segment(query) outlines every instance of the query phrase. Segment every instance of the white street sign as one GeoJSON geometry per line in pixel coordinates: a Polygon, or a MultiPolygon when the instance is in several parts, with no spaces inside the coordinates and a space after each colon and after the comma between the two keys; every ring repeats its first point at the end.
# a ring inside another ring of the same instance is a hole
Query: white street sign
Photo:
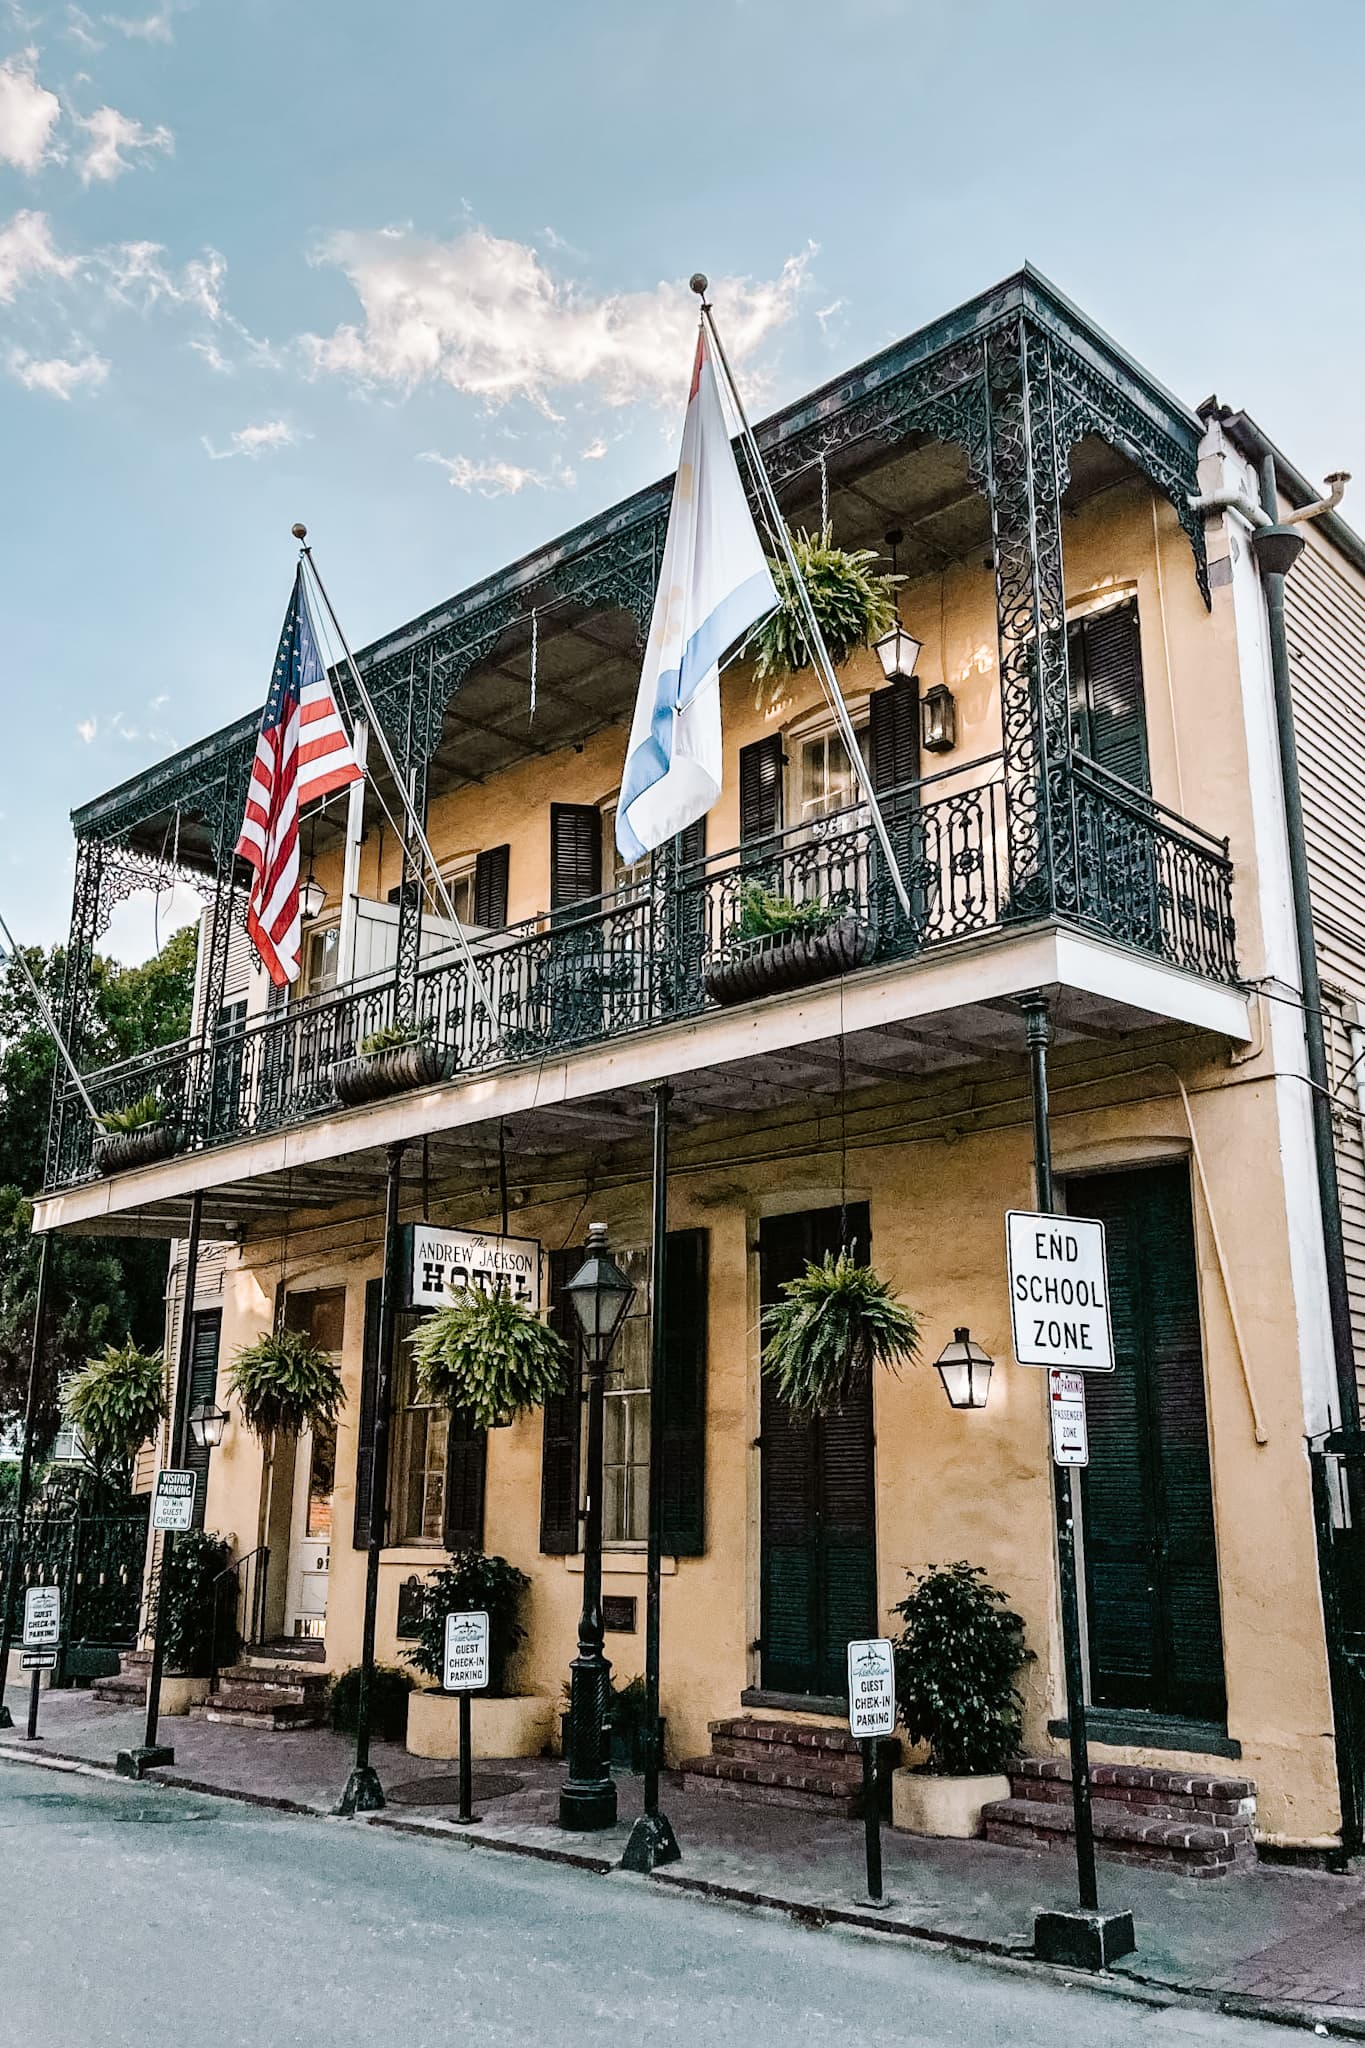
{"type": "Polygon", "coordinates": [[[485,1689],[489,1683],[489,1616],[486,1611],[448,1612],[445,1623],[443,1686],[447,1692],[471,1692],[485,1689]]]}
{"type": "Polygon", "coordinates": [[[152,1526],[154,1530],[169,1532],[184,1532],[190,1530],[193,1524],[197,1476],[194,1471],[166,1468],[157,1473],[153,1507],[152,1526]]]}
{"type": "Polygon", "coordinates": [[[543,1307],[541,1284],[541,1247],[539,1241],[435,1226],[423,1221],[412,1225],[411,1307],[440,1307],[448,1303],[450,1290],[506,1288],[516,1301],[538,1311],[543,1307]]]}
{"type": "Polygon", "coordinates": [[[852,1735],[859,1740],[892,1735],[895,1729],[896,1709],[892,1645],[886,1638],[849,1642],[847,1652],[848,1670],[849,1725],[852,1735]]]}
{"type": "Polygon", "coordinates": [[[1088,1439],[1086,1418],[1085,1377],[1083,1373],[1052,1369],[1049,1373],[1049,1402],[1053,1460],[1057,1466],[1086,1466],[1088,1462],[1088,1439]]]}
{"type": "Polygon", "coordinates": [[[21,1669],[25,1671],[44,1670],[55,1670],[58,1663],[58,1653],[54,1650],[21,1652],[21,1669]]]}
{"type": "Polygon", "coordinates": [[[60,1589],[55,1586],[31,1586],[26,1589],[23,1630],[23,1649],[28,1650],[47,1650],[55,1648],[60,1643],[60,1589]]]}
{"type": "Polygon", "coordinates": [[[1094,1372],[1114,1370],[1103,1223],[1095,1220],[1011,1211],[1006,1215],[1009,1285],[1015,1360],[1021,1365],[1094,1372]]]}

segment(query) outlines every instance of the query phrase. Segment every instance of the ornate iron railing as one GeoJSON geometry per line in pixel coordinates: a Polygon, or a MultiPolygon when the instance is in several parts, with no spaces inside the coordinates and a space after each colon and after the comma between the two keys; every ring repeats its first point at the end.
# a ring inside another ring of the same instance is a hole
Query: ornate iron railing
{"type": "MultiPolygon", "coordinates": [[[[477,974],[457,950],[426,961],[412,986],[388,974],[96,1073],[86,1081],[99,1113],[126,1106],[153,1091],[166,1107],[168,1149],[209,1146],[332,1113],[339,1107],[332,1071],[378,1028],[409,1021],[461,1073],[508,1065],[697,1015],[712,1005],[716,968],[738,952],[745,894],[755,885],[784,897],[837,906],[857,938],[857,957],[870,963],[907,959],[962,938],[1039,919],[1037,904],[1011,905],[1005,784],[999,756],[893,791],[881,801],[910,908],[906,915],[863,805],[685,865],[664,853],[639,885],[516,925],[476,942],[477,974]]],[[[1052,832],[1065,835],[1076,899],[1067,916],[1127,946],[1222,981],[1235,977],[1230,866],[1225,847],[1104,772],[1078,766],[1050,792],[1052,832]]],[[[91,1171],[91,1128],[68,1095],[59,1100],[48,1185],[69,1185],[91,1171]]]]}
{"type": "MultiPolygon", "coordinates": [[[[23,1589],[30,1585],[55,1585],[60,1587],[63,1643],[94,1643],[119,1647],[133,1646],[137,1636],[147,1536],[147,1505],[144,1500],[133,1512],[114,1515],[84,1515],[65,1509],[55,1514],[32,1508],[25,1518],[16,1573],[16,1614],[21,1613],[23,1589]]],[[[15,1525],[13,1516],[0,1517],[0,1599],[15,1525]]]]}

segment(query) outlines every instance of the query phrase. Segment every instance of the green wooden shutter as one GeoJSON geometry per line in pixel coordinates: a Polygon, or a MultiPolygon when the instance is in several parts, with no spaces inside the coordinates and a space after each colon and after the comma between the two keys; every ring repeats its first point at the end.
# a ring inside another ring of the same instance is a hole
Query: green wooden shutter
{"type": "Polygon", "coordinates": [[[354,1503],[353,1546],[358,1549],[366,1548],[369,1542],[373,1493],[374,1463],[374,1441],[379,1363],[382,1280],[376,1277],[366,1283],[360,1395],[358,1407],[357,1452],[354,1503]]]}
{"type": "Polygon", "coordinates": [[[573,1555],[579,1550],[579,1483],[581,1411],[581,1349],[576,1319],[563,1290],[583,1260],[583,1247],[552,1250],[549,1261],[550,1323],[569,1343],[571,1362],[570,1383],[565,1393],[546,1401],[543,1411],[543,1434],[540,1551],[548,1555],[573,1555]]]}
{"type": "Polygon", "coordinates": [[[476,926],[493,929],[503,928],[507,923],[510,861],[510,845],[503,844],[479,852],[475,865],[473,921],[476,926]]]}
{"type": "Polygon", "coordinates": [[[663,1311],[665,1342],[662,1412],[660,1417],[662,1473],[661,1510],[663,1551],[673,1556],[698,1556],[705,1552],[706,1391],[709,1233],[702,1229],[668,1233],[663,1311]]]}
{"type": "Polygon", "coordinates": [[[481,1550],[483,1545],[487,1447],[487,1431],[476,1425],[466,1411],[452,1411],[449,1419],[447,1461],[442,1540],[446,1551],[481,1550]]]}
{"type": "Polygon", "coordinates": [[[1073,715],[1073,740],[1078,749],[1103,767],[1143,791],[1151,791],[1137,604],[1128,602],[1080,620],[1068,630],[1068,649],[1073,715]]]}
{"type": "Polygon", "coordinates": [[[783,752],[781,735],[771,734],[740,749],[739,758],[740,840],[744,846],[766,838],[780,830],[782,821],[782,782],[783,752]]]}
{"type": "Polygon", "coordinates": [[[1076,1179],[1067,1190],[1071,1211],[1105,1221],[1116,1362],[1114,1375],[1091,1375],[1086,1383],[1091,1461],[1082,1479],[1092,1690],[1096,1703],[1218,1721],[1226,1711],[1220,1609],[1194,1236],[1187,1168],[1182,1164],[1076,1179]]]}
{"type": "Polygon", "coordinates": [[[557,909],[599,896],[602,888],[602,816],[596,806],[556,804],[550,806],[551,840],[551,909],[557,909]]]}
{"type": "MultiPolygon", "coordinates": [[[[202,1403],[216,1404],[216,1398],[222,1315],[221,1309],[194,1313],[192,1322],[190,1376],[187,1413],[202,1403]]],[[[186,1466],[197,1474],[193,1519],[194,1527],[204,1529],[207,1483],[211,1451],[210,1447],[195,1445],[192,1435],[187,1433],[186,1466]]]]}
{"type": "Polygon", "coordinates": [[[917,781],[920,775],[919,691],[913,679],[900,678],[872,693],[869,702],[870,768],[874,787],[880,794],[917,781]]]}

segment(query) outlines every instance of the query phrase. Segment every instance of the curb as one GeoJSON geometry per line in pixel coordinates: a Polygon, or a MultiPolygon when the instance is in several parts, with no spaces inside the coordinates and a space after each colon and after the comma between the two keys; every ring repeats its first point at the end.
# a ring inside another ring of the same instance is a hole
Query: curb
{"type": "MultiPolygon", "coordinates": [[[[803,1901],[664,1869],[640,1877],[624,1871],[618,1861],[581,1852],[480,1834],[460,1827],[406,1819],[383,1812],[352,1819],[397,1837],[408,1835],[465,1848],[487,1849],[544,1863],[671,1888],[714,1903],[777,1914],[810,1931],[833,1927],[931,1949],[937,1954],[1030,1978],[1043,1977],[1060,1986],[1090,1990],[1157,2011],[1182,2004],[1241,2019],[1294,2028],[1330,2038],[1365,2041],[1365,2016],[1338,2014],[1331,2008],[1143,1978],[1138,1972],[1085,1972],[1037,1960],[1026,1947],[904,1922],[887,1922],[869,1910],[803,1901]]],[[[141,1786],[228,1800],[311,1820],[338,1820],[328,1809],[287,1798],[157,1773],[138,1781],[141,1786]]],[[[68,1752],[46,1751],[40,1754],[0,1741],[0,1760],[103,1778],[116,1785],[126,1784],[111,1767],[68,1752]]]]}

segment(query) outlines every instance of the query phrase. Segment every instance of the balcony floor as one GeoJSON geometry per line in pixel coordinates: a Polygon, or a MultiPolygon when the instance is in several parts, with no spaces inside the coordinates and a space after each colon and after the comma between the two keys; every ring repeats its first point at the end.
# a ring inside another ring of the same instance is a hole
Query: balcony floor
{"type": "Polygon", "coordinates": [[[769,1111],[840,1088],[839,1038],[846,1040],[843,1070],[849,1090],[947,1075],[1024,1050],[1016,997],[1038,988],[1056,995],[1057,1043],[1115,1040],[1171,1021],[1241,1043],[1252,1035],[1245,995],[1062,926],[966,940],[911,963],[896,962],[804,989],[448,1083],[38,1197],[34,1230],[64,1229],[95,1234],[173,1236],[184,1232],[191,1194],[204,1195],[203,1229],[212,1236],[236,1236],[286,1210],[374,1203],[384,1188],[387,1146],[399,1139],[427,1139],[430,1171],[439,1180],[488,1172],[495,1155],[497,1121],[506,1118],[520,1158],[599,1150],[644,1138],[652,1114],[650,1088],[662,1078],[674,1082],[674,1117],[683,1128],[769,1111]]]}

